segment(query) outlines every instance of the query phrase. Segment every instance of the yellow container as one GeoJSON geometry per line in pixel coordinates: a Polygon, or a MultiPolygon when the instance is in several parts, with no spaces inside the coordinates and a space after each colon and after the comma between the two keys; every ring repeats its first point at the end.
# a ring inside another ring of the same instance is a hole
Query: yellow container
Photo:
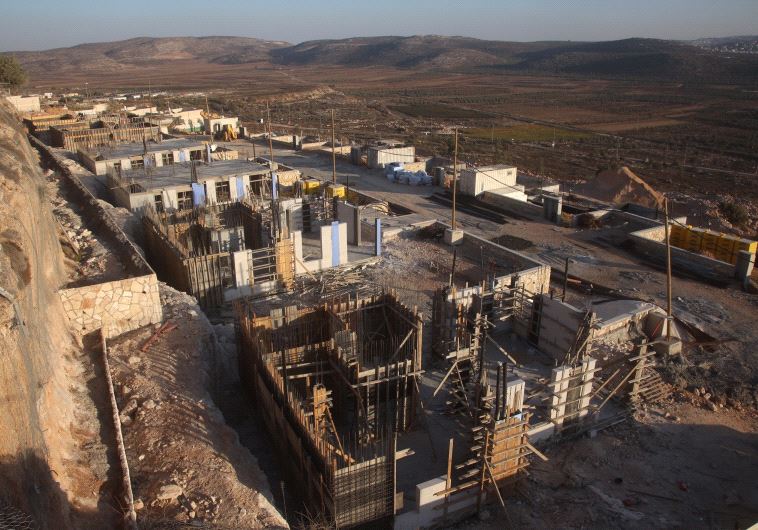
{"type": "Polygon", "coordinates": [[[341,198],[345,198],[346,194],[346,189],[344,185],[336,184],[329,184],[326,188],[325,192],[327,197],[331,198],[334,197],[341,198]]]}
{"type": "Polygon", "coordinates": [[[302,181],[302,188],[304,194],[312,194],[318,192],[320,185],[320,181],[316,179],[309,178],[302,181]]]}

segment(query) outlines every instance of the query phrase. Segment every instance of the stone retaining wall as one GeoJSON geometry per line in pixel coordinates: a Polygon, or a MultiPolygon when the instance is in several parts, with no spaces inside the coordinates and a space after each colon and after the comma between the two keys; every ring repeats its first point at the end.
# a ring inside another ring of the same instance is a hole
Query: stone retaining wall
{"type": "Polygon", "coordinates": [[[88,216],[99,221],[97,236],[109,239],[120,261],[127,271],[127,277],[112,281],[59,290],[58,292],[72,330],[84,334],[103,328],[108,339],[146,325],[162,322],[163,316],[156,274],[104,207],[83,184],[80,179],[67,168],[50,148],[30,135],[30,141],[48,164],[54,166],[66,179],[78,196],[78,202],[88,216]]]}
{"type": "Polygon", "coordinates": [[[101,328],[108,339],[143,326],[160,322],[163,317],[156,274],[144,276],[80,287],[60,290],[59,295],[69,320],[72,329],[82,334],[86,334],[101,328]]]}

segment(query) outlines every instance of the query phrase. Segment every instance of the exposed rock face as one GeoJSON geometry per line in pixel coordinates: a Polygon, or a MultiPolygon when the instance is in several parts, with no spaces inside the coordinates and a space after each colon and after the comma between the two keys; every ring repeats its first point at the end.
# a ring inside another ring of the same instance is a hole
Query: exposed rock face
{"type": "Polygon", "coordinates": [[[73,407],[66,384],[63,358],[71,344],[64,313],[56,291],[65,276],[64,260],[58,238],[58,229],[45,196],[45,181],[36,152],[30,146],[16,116],[3,99],[0,103],[0,500],[34,517],[39,526],[45,528],[57,521],[65,525],[70,514],[59,488],[66,482],[66,471],[58,463],[64,449],[59,440],[66,438],[73,407]]]}

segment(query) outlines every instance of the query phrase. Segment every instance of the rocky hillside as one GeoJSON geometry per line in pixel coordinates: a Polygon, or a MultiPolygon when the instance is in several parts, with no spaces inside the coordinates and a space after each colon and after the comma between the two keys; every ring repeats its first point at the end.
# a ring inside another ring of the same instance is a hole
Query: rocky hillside
{"type": "Polygon", "coordinates": [[[60,439],[69,436],[67,431],[72,420],[74,404],[69,394],[64,357],[73,349],[64,313],[56,291],[65,276],[64,257],[58,239],[58,229],[46,199],[45,179],[41,172],[38,159],[22,132],[17,119],[5,101],[0,101],[0,528],[27,527],[10,524],[33,520],[35,527],[44,528],[69,526],[70,510],[59,485],[67,481],[67,472],[61,464],[62,455],[67,449],[60,439]]]}

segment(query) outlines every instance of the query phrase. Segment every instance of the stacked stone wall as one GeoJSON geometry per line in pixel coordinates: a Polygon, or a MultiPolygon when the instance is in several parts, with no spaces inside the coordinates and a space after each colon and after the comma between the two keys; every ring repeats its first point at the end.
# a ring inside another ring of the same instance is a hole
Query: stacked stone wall
{"type": "Polygon", "coordinates": [[[146,325],[161,322],[163,317],[158,288],[158,281],[155,273],[144,276],[80,287],[60,290],[59,294],[71,328],[83,335],[102,328],[107,339],[146,325]]]}

